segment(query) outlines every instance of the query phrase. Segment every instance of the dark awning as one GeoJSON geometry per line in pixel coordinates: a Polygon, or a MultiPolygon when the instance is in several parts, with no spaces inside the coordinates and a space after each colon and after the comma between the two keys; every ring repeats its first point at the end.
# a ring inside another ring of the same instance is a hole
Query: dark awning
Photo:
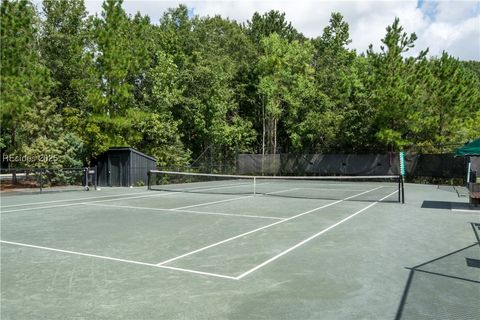
{"type": "Polygon", "coordinates": [[[477,139],[459,148],[455,151],[455,155],[456,157],[460,156],[480,156],[480,139],[477,139]]]}

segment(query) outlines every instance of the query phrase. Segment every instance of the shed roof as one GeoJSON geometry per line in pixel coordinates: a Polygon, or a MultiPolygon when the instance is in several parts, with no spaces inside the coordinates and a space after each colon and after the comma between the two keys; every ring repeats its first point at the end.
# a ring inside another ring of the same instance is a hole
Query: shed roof
{"type": "Polygon", "coordinates": [[[133,148],[129,147],[111,147],[105,152],[114,151],[130,151],[156,162],[156,159],[153,157],[143,153],[133,148]]]}

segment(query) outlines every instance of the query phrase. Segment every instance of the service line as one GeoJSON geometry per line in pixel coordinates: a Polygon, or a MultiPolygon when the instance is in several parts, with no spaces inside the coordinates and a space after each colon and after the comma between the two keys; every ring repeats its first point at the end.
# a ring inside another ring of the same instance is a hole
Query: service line
{"type": "Polygon", "coordinates": [[[259,269],[276,260],[286,254],[301,246],[306,243],[312,240],[343,223],[372,207],[380,202],[398,192],[399,191],[395,191],[390,194],[375,202],[365,207],[354,213],[334,224],[326,228],[304,240],[289,248],[283,251],[271,258],[256,266],[236,277],[237,280],[239,280],[259,269]]]}
{"type": "Polygon", "coordinates": [[[359,196],[382,188],[383,187],[378,187],[371,189],[343,199],[315,208],[293,216],[261,227],[255,229],[232,237],[212,244],[189,252],[183,254],[158,263],[157,265],[163,265],[180,259],[191,255],[211,248],[231,241],[245,236],[254,233],[274,226],[297,218],[302,216],[334,205],[342,202],[359,196]]]}
{"type": "Polygon", "coordinates": [[[265,216],[246,214],[239,214],[218,212],[200,211],[190,210],[186,210],[174,208],[163,208],[141,207],[134,206],[114,205],[98,203],[87,203],[87,205],[106,207],[120,208],[137,210],[164,211],[171,213],[174,212],[183,213],[187,213],[205,215],[213,215],[228,216],[237,217],[256,218],[265,219],[282,220],[285,218],[270,216],[265,216]]]}

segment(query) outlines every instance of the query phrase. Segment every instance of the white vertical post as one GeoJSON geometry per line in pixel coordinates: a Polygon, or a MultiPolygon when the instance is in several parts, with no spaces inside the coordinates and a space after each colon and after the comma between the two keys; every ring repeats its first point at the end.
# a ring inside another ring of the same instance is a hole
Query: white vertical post
{"type": "Polygon", "coordinates": [[[253,180],[253,195],[256,195],[256,178],[254,175],[253,180]]]}
{"type": "Polygon", "coordinates": [[[470,159],[469,158],[469,160],[467,170],[467,186],[470,182],[470,178],[471,164],[470,159]]]}
{"type": "Polygon", "coordinates": [[[84,190],[88,190],[89,186],[89,171],[90,171],[89,167],[85,167],[83,168],[84,172],[84,181],[85,183],[84,190]]]}

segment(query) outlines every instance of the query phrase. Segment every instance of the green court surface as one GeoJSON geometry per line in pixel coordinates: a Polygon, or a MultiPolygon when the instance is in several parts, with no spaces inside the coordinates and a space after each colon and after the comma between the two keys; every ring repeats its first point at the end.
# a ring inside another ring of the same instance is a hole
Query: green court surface
{"type": "Polygon", "coordinates": [[[453,188],[410,184],[405,185],[406,204],[398,203],[398,190],[385,184],[325,184],[324,196],[302,197],[301,188],[294,188],[298,196],[278,196],[284,189],[290,191],[288,183],[282,183],[269,195],[150,191],[145,188],[103,188],[99,191],[1,196],[1,319],[300,319],[476,319],[480,314],[480,248],[479,244],[480,212],[466,209],[467,198],[460,198],[453,188]],[[335,189],[342,194],[337,199],[334,194],[335,189]],[[366,194],[375,195],[376,199],[367,199],[366,194]]]}

